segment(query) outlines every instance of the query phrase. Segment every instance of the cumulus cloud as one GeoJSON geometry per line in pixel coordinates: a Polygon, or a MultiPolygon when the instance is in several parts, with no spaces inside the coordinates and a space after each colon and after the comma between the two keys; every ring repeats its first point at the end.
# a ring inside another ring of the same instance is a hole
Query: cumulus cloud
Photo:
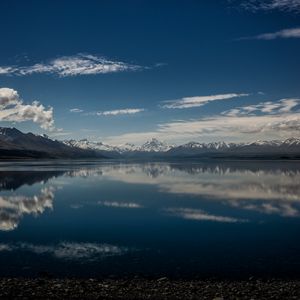
{"type": "Polygon", "coordinates": [[[128,114],[134,114],[139,113],[145,111],[145,109],[141,108],[125,108],[127,109],[122,109],[106,111],[98,111],[100,112],[90,113],[100,116],[114,116],[128,114]]]}
{"type": "Polygon", "coordinates": [[[46,63],[39,63],[29,66],[0,66],[0,74],[9,75],[17,75],[22,76],[34,74],[54,74],[62,77],[84,75],[88,75],[101,74],[121,72],[128,71],[136,71],[141,70],[146,68],[138,65],[131,64],[120,61],[113,61],[106,58],[88,54],[79,53],[79,54],[71,56],[65,56],[54,59],[46,63]]]}
{"type": "Polygon", "coordinates": [[[195,107],[199,107],[207,104],[210,102],[230,99],[238,97],[248,96],[248,94],[247,94],[228,93],[230,94],[224,94],[205,96],[186,97],[179,99],[173,100],[163,101],[164,104],[162,106],[163,108],[174,109],[182,109],[195,107]]]}
{"type": "Polygon", "coordinates": [[[46,108],[41,104],[37,101],[34,101],[30,104],[24,104],[19,96],[17,91],[9,88],[0,88],[0,121],[21,122],[28,121],[32,121],[40,125],[40,127],[46,130],[54,130],[53,108],[51,107],[46,108]]]}
{"type": "MultiPolygon", "coordinates": [[[[245,9],[248,10],[255,12],[256,11],[268,11],[277,10],[291,12],[300,12],[300,0],[244,0],[246,1],[239,2],[240,6],[245,9]]],[[[229,1],[232,2],[236,2],[236,0],[232,1],[232,0],[229,1]]]]}
{"type": "Polygon", "coordinates": [[[289,38],[300,38],[300,27],[295,27],[297,28],[284,29],[276,32],[266,33],[260,34],[255,36],[245,37],[240,38],[239,40],[257,39],[260,40],[272,40],[280,38],[286,39],[289,38]]]}

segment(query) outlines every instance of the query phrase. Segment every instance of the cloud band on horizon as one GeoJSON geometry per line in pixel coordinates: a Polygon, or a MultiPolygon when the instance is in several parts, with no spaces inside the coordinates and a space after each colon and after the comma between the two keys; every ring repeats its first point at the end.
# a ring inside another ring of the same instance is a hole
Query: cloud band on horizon
{"type": "Polygon", "coordinates": [[[300,113],[296,108],[300,103],[300,99],[295,98],[291,99],[282,99],[276,102],[268,102],[242,107],[223,112],[219,115],[212,116],[199,119],[194,119],[178,121],[174,121],[158,124],[153,131],[143,132],[134,132],[108,137],[105,142],[114,144],[118,144],[127,142],[136,143],[142,143],[146,140],[154,137],[162,140],[181,143],[199,139],[209,141],[215,141],[219,138],[224,141],[246,141],[253,140],[253,138],[260,139],[268,135],[268,139],[299,135],[300,125],[300,113]]]}

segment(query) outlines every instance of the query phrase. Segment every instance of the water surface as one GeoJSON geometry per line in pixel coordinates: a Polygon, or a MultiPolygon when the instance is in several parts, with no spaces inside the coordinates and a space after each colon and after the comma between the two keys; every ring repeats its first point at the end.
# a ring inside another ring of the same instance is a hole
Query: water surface
{"type": "Polygon", "coordinates": [[[0,162],[0,276],[37,276],[46,272],[55,276],[95,277],[118,276],[229,277],[246,278],[250,276],[288,278],[300,278],[300,162],[294,162],[186,162],[86,162],[51,161],[47,162],[0,162]]]}

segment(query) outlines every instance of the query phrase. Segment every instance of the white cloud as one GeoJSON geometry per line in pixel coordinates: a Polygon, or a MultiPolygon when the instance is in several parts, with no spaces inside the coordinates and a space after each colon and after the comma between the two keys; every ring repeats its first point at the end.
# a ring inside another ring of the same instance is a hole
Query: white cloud
{"type": "Polygon", "coordinates": [[[41,104],[37,101],[34,101],[30,104],[24,104],[20,98],[17,91],[9,88],[0,88],[0,121],[20,122],[29,121],[39,124],[41,128],[48,130],[54,130],[53,108],[51,107],[46,108],[41,104]]]}
{"type": "Polygon", "coordinates": [[[266,33],[260,34],[255,36],[245,37],[240,38],[239,40],[257,39],[260,40],[271,40],[281,38],[287,39],[288,38],[300,38],[300,27],[298,27],[296,28],[284,29],[276,32],[266,33]]]}
{"type": "Polygon", "coordinates": [[[9,88],[0,88],[0,108],[1,110],[6,108],[6,107],[15,105],[21,102],[17,91],[14,90],[9,88]]]}
{"type": "Polygon", "coordinates": [[[231,141],[252,141],[258,139],[270,140],[271,139],[280,139],[295,136],[299,136],[300,128],[300,113],[296,111],[292,111],[299,103],[299,99],[283,99],[275,103],[269,102],[242,107],[235,108],[224,112],[220,115],[183,121],[176,121],[158,124],[153,131],[143,132],[136,132],[126,133],[121,135],[108,137],[106,143],[118,144],[127,142],[140,144],[151,138],[161,139],[173,143],[183,143],[193,140],[210,142],[218,140],[231,141]]]}
{"type": "Polygon", "coordinates": [[[298,98],[288,98],[286,99],[282,99],[278,101],[274,102],[270,101],[258,103],[258,104],[241,107],[236,108],[226,111],[221,114],[229,116],[247,115],[256,113],[261,112],[259,113],[270,114],[276,114],[289,113],[295,108],[300,105],[300,99],[298,98]]]}
{"type": "Polygon", "coordinates": [[[127,109],[122,109],[106,111],[98,111],[100,112],[91,113],[89,114],[94,114],[100,116],[112,116],[128,114],[134,114],[139,113],[145,111],[145,109],[139,108],[125,108],[127,109]]]}
{"type": "Polygon", "coordinates": [[[17,70],[13,67],[9,67],[10,66],[6,67],[0,67],[0,75],[5,75],[12,74],[17,70]]]}
{"type": "Polygon", "coordinates": [[[205,105],[210,102],[231,99],[237,97],[247,96],[250,94],[244,94],[231,93],[227,94],[213,95],[207,96],[203,96],[185,97],[180,99],[164,101],[162,102],[166,104],[161,105],[163,108],[176,109],[182,109],[186,108],[199,107],[205,105]]]}
{"type": "Polygon", "coordinates": [[[135,71],[145,69],[145,67],[137,66],[139,65],[130,64],[120,61],[114,61],[106,59],[106,58],[93,55],[85,54],[79,54],[71,56],[65,56],[51,60],[47,63],[39,63],[29,66],[0,66],[0,74],[25,76],[26,75],[45,73],[51,74],[55,74],[61,77],[84,75],[102,74],[111,73],[121,72],[126,71],[135,71]]]}
{"type": "Polygon", "coordinates": [[[70,112],[75,113],[79,113],[83,112],[83,110],[78,108],[74,108],[70,109],[70,112]]]}
{"type": "MultiPolygon", "coordinates": [[[[250,10],[255,12],[260,10],[267,11],[276,10],[292,12],[300,12],[300,0],[245,0],[247,1],[243,1],[239,4],[245,9],[250,10]]],[[[236,0],[232,1],[232,0],[229,2],[233,2],[236,0]]]]}

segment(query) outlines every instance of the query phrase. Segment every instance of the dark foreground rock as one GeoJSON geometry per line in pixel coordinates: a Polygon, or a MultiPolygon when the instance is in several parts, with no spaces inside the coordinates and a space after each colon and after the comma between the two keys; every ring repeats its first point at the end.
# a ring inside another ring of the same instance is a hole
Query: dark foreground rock
{"type": "Polygon", "coordinates": [[[72,279],[0,279],[0,298],[3,299],[213,299],[215,300],[228,299],[300,299],[300,280],[290,280],[286,281],[278,280],[272,280],[262,281],[258,280],[236,281],[192,280],[187,281],[183,280],[169,280],[166,278],[162,278],[154,280],[142,279],[119,280],[115,279],[99,280],[93,279],[86,280],[72,279]]]}

